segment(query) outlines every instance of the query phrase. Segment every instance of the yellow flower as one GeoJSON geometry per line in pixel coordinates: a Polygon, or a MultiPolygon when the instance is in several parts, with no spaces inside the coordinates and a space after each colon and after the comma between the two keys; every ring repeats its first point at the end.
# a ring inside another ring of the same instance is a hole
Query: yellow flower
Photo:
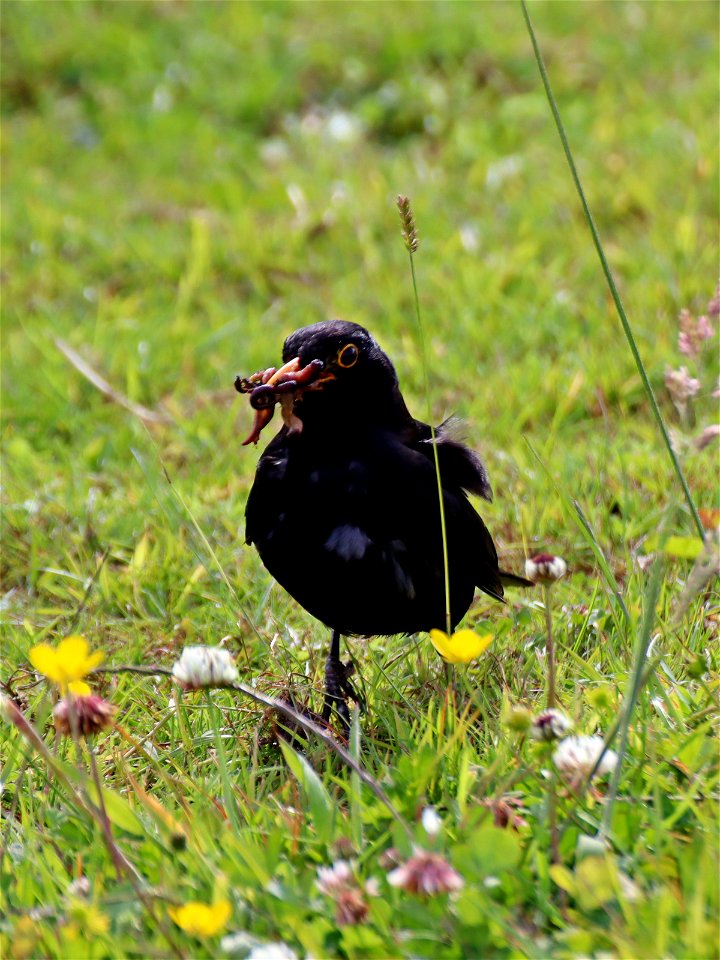
{"type": "Polygon", "coordinates": [[[485,651],[492,641],[492,634],[480,636],[470,629],[464,629],[454,632],[451,637],[445,632],[434,628],[430,633],[430,638],[433,645],[445,660],[450,663],[466,663],[478,657],[485,651]]]}
{"type": "Polygon", "coordinates": [[[200,937],[208,937],[213,936],[220,932],[226,925],[231,913],[231,906],[228,900],[222,900],[210,905],[192,901],[178,907],[169,909],[169,914],[173,921],[186,933],[200,937]]]}
{"type": "Polygon", "coordinates": [[[107,934],[110,928],[110,918],[95,905],[73,898],[68,909],[68,917],[71,922],[66,929],[70,933],[72,927],[77,931],[76,936],[71,935],[71,939],[79,937],[85,941],[91,940],[95,937],[107,934]]]}
{"type": "Polygon", "coordinates": [[[12,931],[11,940],[7,941],[9,950],[7,955],[16,960],[27,960],[39,954],[38,944],[42,935],[39,931],[37,921],[28,916],[23,916],[18,919],[12,931]]]}
{"type": "Polygon", "coordinates": [[[90,687],[82,681],[104,658],[104,654],[101,650],[90,654],[88,641],[78,634],[64,638],[55,649],[44,642],[35,646],[29,652],[29,660],[37,670],[59,686],[63,695],[69,691],[79,696],[90,695],[90,687]]]}

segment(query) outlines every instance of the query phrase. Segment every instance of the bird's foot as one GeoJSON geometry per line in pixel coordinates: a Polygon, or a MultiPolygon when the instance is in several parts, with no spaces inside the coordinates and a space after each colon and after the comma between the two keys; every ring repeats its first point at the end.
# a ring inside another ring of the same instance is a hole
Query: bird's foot
{"type": "Polygon", "coordinates": [[[349,698],[357,704],[361,713],[365,713],[366,707],[365,698],[358,691],[354,684],[350,681],[350,677],[355,673],[355,666],[350,660],[345,663],[338,663],[343,673],[341,684],[341,689],[346,698],[349,698]]]}
{"type": "Polygon", "coordinates": [[[322,717],[327,723],[334,708],[338,715],[344,734],[348,736],[350,728],[350,715],[347,702],[348,698],[354,701],[363,713],[365,709],[365,700],[357,691],[350,678],[354,671],[354,665],[350,662],[344,664],[338,658],[328,657],[326,662],[325,679],[325,699],[322,717]]]}

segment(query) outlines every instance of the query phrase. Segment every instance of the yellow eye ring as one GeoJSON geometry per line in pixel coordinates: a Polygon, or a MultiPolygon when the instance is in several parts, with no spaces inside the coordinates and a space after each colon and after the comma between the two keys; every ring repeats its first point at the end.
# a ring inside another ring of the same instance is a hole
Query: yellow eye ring
{"type": "Polygon", "coordinates": [[[359,348],[353,343],[348,343],[339,350],[337,357],[337,364],[342,368],[347,369],[353,367],[357,362],[359,358],[359,348]]]}

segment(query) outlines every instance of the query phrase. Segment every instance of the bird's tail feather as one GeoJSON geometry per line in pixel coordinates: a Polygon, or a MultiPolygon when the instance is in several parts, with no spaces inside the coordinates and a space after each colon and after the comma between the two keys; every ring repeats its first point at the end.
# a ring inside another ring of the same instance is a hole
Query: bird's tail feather
{"type": "Polygon", "coordinates": [[[528,588],[534,585],[533,582],[521,576],[500,569],[499,573],[501,582],[505,586],[528,588]]]}

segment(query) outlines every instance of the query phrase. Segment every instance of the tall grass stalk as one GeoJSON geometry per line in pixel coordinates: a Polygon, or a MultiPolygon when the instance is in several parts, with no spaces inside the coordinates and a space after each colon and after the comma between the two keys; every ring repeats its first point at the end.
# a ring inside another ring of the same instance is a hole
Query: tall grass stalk
{"type": "Polygon", "coordinates": [[[237,800],[230,774],[227,754],[223,737],[223,718],[222,713],[210,690],[205,690],[205,698],[211,719],[216,751],[225,807],[228,817],[234,828],[238,831],[242,828],[242,819],[238,810],[237,800]]]}
{"type": "Polygon", "coordinates": [[[642,622],[638,630],[632,674],[628,682],[628,687],[619,724],[620,741],[618,748],[618,761],[613,772],[604,807],[601,824],[598,836],[604,839],[610,835],[613,810],[618,792],[623,762],[627,750],[630,722],[645,678],[645,671],[662,579],[663,567],[662,555],[654,561],[642,622]]]}
{"type": "Polygon", "coordinates": [[[661,433],[667,452],[683,491],[689,509],[701,539],[705,540],[705,532],[679,460],[674,450],[665,424],[640,355],[631,326],[626,314],[607,259],[578,174],[568,139],[551,86],[529,13],[526,0],[521,0],[522,9],[532,44],[535,57],[547,97],[571,173],[611,295],[634,359],[654,417],[661,433]]]}
{"type": "Polygon", "coordinates": [[[551,584],[543,584],[543,595],[545,610],[545,619],[547,638],[548,677],[547,692],[547,705],[550,710],[556,708],[556,675],[555,650],[552,626],[551,595],[551,584]]]}
{"type": "Polygon", "coordinates": [[[408,254],[414,298],[416,320],[420,348],[423,379],[423,389],[426,402],[427,418],[430,429],[438,493],[442,543],[444,572],[446,632],[450,635],[453,627],[451,612],[448,547],[446,521],[438,447],[436,441],[436,432],[433,423],[433,416],[429,384],[429,369],[424,331],[421,314],[414,257],[418,244],[417,235],[409,199],[401,195],[396,199],[403,226],[403,235],[408,254]]]}

